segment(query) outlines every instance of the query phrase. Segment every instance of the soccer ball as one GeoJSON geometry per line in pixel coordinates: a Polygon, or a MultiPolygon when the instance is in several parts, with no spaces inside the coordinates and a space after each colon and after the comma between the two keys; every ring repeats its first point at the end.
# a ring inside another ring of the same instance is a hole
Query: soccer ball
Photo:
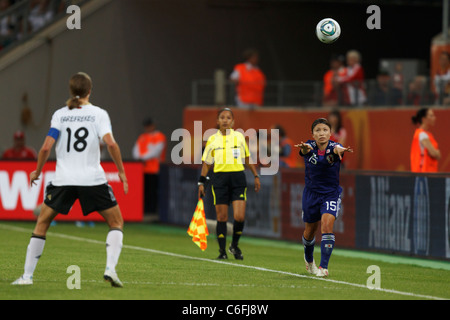
{"type": "Polygon", "coordinates": [[[338,23],[338,22],[333,19],[329,18],[325,18],[318,23],[316,27],[316,35],[319,40],[324,43],[329,44],[333,43],[339,38],[341,31],[341,29],[338,23]]]}

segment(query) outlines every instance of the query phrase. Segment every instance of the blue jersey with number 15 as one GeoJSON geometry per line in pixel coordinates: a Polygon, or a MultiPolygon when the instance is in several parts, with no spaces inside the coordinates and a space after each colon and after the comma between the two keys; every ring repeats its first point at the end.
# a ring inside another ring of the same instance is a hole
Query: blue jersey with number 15
{"type": "Polygon", "coordinates": [[[330,140],[325,150],[319,150],[315,140],[308,140],[306,143],[310,144],[313,149],[308,153],[304,155],[300,150],[299,154],[304,157],[305,165],[305,187],[310,190],[322,194],[326,194],[338,192],[341,193],[342,189],[339,185],[340,160],[338,155],[334,153],[334,148],[338,145],[342,147],[342,145],[336,142],[330,140]]]}

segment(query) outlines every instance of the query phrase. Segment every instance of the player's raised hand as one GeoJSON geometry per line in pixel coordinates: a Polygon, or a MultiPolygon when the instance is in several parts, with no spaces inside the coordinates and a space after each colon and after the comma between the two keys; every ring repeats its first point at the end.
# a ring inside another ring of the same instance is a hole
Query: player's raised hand
{"type": "Polygon", "coordinates": [[[313,150],[312,146],[310,144],[306,143],[304,143],[303,141],[299,144],[294,145],[294,147],[297,147],[301,149],[302,154],[306,154],[310,152],[312,150],[313,150]]]}
{"type": "Polygon", "coordinates": [[[344,152],[351,152],[352,154],[353,150],[350,146],[346,148],[338,146],[336,146],[334,150],[334,151],[339,157],[341,161],[342,159],[342,155],[343,157],[344,152]]]}

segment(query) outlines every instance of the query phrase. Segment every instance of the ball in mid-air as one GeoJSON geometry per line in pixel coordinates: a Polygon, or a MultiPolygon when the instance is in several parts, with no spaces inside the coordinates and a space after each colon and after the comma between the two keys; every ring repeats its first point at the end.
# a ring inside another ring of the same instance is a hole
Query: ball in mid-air
{"type": "Polygon", "coordinates": [[[337,21],[333,19],[329,18],[325,18],[318,23],[316,27],[316,35],[319,40],[324,43],[329,44],[334,43],[339,37],[341,33],[341,29],[337,21]]]}

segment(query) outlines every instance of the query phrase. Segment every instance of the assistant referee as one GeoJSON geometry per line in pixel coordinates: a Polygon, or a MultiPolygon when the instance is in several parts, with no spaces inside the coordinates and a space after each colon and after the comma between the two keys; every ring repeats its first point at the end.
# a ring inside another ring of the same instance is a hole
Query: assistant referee
{"type": "Polygon", "coordinates": [[[232,110],[228,108],[223,108],[218,112],[217,119],[218,131],[208,139],[202,158],[202,169],[198,184],[198,194],[199,198],[205,195],[205,190],[204,186],[208,172],[214,163],[214,177],[212,183],[212,190],[217,217],[217,221],[216,232],[219,245],[219,254],[218,259],[227,259],[226,246],[228,211],[231,202],[234,214],[233,234],[232,241],[229,248],[229,252],[234,255],[235,259],[243,260],[243,256],[241,251],[238,246],[239,239],[243,231],[245,217],[247,184],[244,172],[244,165],[248,167],[254,175],[255,179],[255,191],[258,192],[260,188],[260,180],[254,165],[249,163],[249,158],[250,154],[243,134],[232,129],[234,122],[234,116],[232,110]]]}

